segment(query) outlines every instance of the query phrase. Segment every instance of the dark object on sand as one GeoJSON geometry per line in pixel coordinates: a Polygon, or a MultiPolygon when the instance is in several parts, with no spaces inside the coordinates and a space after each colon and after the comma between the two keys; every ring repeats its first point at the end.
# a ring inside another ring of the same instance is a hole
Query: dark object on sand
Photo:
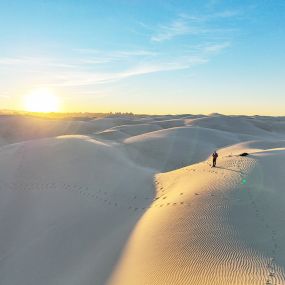
{"type": "Polygon", "coordinates": [[[249,154],[245,152],[243,153],[242,153],[238,156],[248,156],[249,154]]]}
{"type": "Polygon", "coordinates": [[[216,163],[218,156],[218,154],[215,150],[213,154],[212,153],[213,161],[212,167],[216,167],[216,163]]]}

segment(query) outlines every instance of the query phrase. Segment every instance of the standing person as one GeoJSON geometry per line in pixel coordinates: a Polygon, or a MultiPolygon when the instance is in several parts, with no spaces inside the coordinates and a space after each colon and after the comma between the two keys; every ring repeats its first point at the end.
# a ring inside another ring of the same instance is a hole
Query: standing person
{"type": "Polygon", "coordinates": [[[213,159],[213,163],[212,167],[216,167],[216,163],[218,156],[218,154],[215,150],[214,153],[212,155],[213,159]]]}

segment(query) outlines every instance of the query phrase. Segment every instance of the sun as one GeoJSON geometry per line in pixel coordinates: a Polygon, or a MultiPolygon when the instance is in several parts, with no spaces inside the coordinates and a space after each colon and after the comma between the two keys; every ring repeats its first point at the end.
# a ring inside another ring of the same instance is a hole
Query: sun
{"type": "Polygon", "coordinates": [[[52,92],[46,89],[38,89],[31,92],[31,93],[24,97],[24,107],[26,111],[33,112],[55,112],[59,111],[59,100],[57,96],[52,92]]]}

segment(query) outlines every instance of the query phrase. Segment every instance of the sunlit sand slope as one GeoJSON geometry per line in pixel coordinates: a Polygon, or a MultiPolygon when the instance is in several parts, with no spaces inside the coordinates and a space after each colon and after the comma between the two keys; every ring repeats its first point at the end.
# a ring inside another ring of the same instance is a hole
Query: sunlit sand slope
{"type": "Polygon", "coordinates": [[[284,224],[285,210],[284,206],[285,200],[284,182],[285,149],[259,152],[248,157],[229,157],[225,154],[220,160],[217,168],[212,168],[205,162],[167,173],[157,175],[157,199],[141,219],[135,228],[125,248],[124,253],[109,284],[123,285],[142,284],[177,284],[210,285],[233,284],[237,285],[264,284],[285,284],[285,229],[284,224]]]}

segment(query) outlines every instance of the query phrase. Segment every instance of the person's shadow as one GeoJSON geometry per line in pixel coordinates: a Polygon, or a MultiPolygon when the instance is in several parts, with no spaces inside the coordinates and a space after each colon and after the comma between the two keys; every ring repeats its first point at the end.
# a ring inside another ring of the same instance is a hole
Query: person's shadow
{"type": "Polygon", "coordinates": [[[215,168],[223,169],[226,170],[238,173],[243,174],[245,174],[245,172],[240,171],[227,168],[216,166],[215,168]]]}

